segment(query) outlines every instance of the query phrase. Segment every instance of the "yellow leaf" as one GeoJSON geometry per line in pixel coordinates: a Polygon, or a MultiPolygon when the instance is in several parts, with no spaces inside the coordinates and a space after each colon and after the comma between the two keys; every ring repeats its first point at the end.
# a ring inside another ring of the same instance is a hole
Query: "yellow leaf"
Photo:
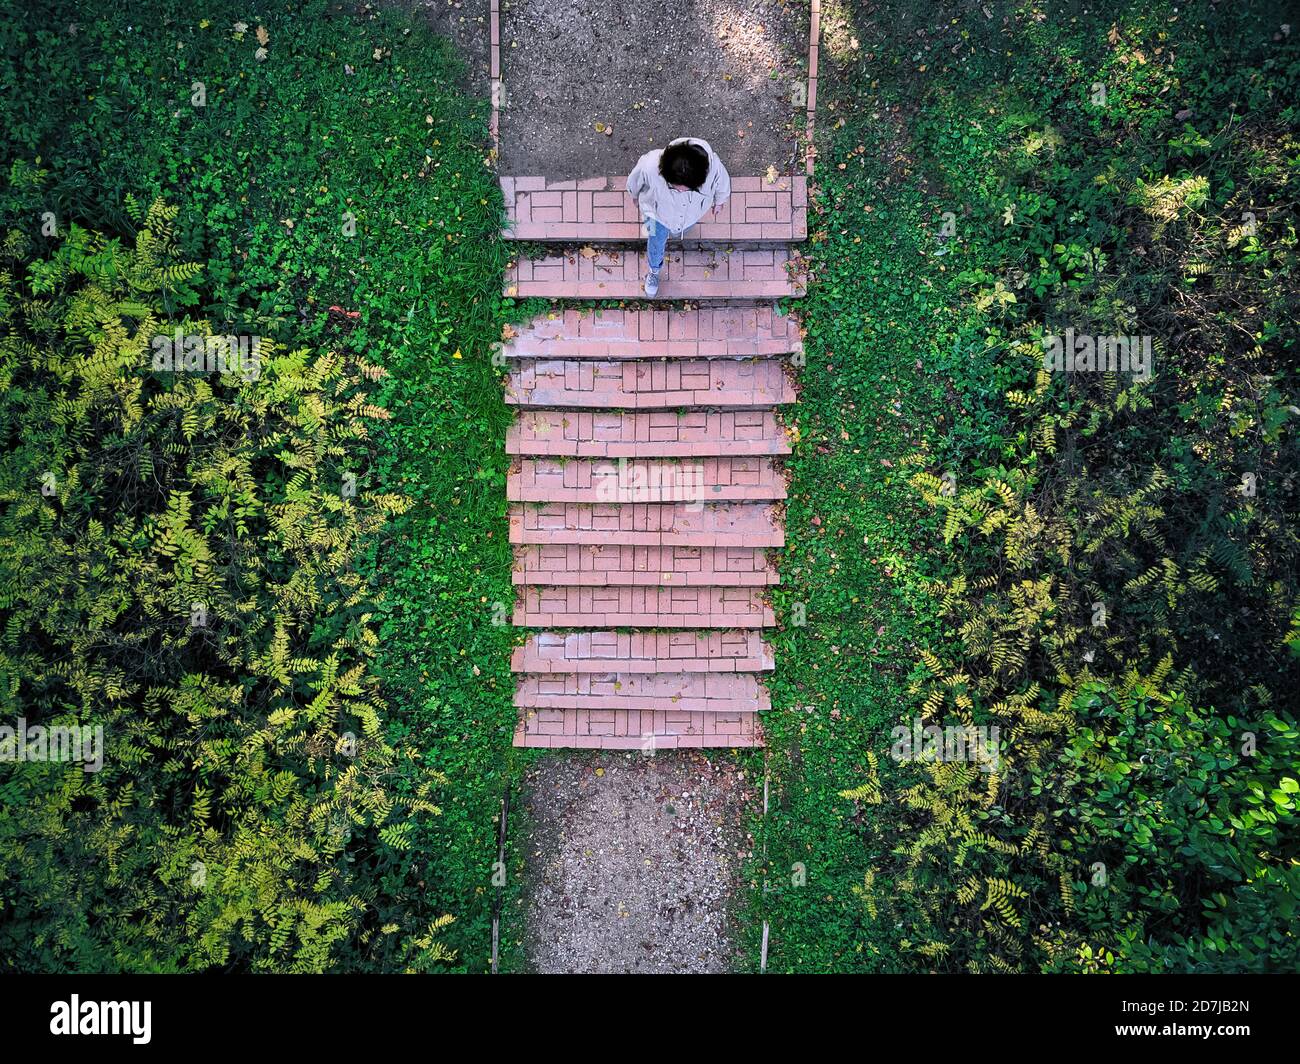
{"type": "Polygon", "coordinates": [[[462,359],[462,354],[461,349],[457,348],[452,357],[455,359],[462,359]]]}

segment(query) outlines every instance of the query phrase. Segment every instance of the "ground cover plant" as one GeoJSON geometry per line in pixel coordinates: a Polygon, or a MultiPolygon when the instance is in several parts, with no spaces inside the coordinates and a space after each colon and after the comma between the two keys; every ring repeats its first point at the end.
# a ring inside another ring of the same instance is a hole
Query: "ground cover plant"
{"type": "MultiPolygon", "coordinates": [[[[330,665],[328,681],[371,703],[362,733],[344,721],[318,722],[308,746],[352,731],[393,761],[367,762],[374,817],[331,851],[338,876],[263,885],[253,900],[213,873],[198,892],[185,859],[201,822],[213,846],[236,845],[246,801],[268,801],[267,822],[302,839],[308,811],[334,803],[348,755],[304,747],[259,786],[242,774],[226,809],[213,797],[206,822],[142,784],[86,810],[72,793],[44,813],[6,801],[6,853],[0,922],[6,936],[49,943],[23,963],[46,968],[484,968],[488,965],[497,811],[511,772],[508,629],[492,623],[494,603],[511,601],[504,512],[504,409],[488,348],[514,313],[499,297],[501,203],[486,148],[486,103],[459,90],[460,62],[423,22],[404,13],[317,3],[216,4],[4,5],[5,187],[0,199],[14,302],[39,297],[29,286],[55,269],[71,278],[113,240],[129,249],[146,229],[138,206],[165,198],[180,262],[199,269],[182,287],[114,303],[131,336],[147,322],[263,338],[302,374],[329,371],[300,398],[277,400],[261,417],[310,417],[311,461],[287,471],[257,440],[222,437],[208,413],[196,428],[181,402],[190,378],[143,378],[119,359],[112,378],[146,408],[176,404],[165,429],[144,424],[122,442],[151,492],[161,490],[165,462],[205,485],[163,508],[184,540],[242,521],[266,558],[240,557],[249,595],[268,594],[299,545],[262,539],[253,516],[293,503],[301,521],[335,523],[365,500],[390,499],[382,528],[369,517],[333,549],[340,587],[294,604],[294,624],[274,653],[318,660],[342,640],[365,673],[330,665]],[[71,915],[28,892],[65,874],[55,852],[75,816],[94,818],[113,862],[86,872],[84,913],[71,915]],[[144,878],[143,894],[165,905],[137,937],[112,938],[140,903],[113,886],[127,869],[144,878]],[[204,948],[163,951],[158,940],[188,925],[204,948]],[[209,477],[235,477],[214,454],[248,465],[240,480],[215,495],[209,477]],[[164,864],[148,850],[161,833],[177,836],[164,864]],[[359,411],[337,389],[345,379],[368,397],[359,411]],[[193,457],[153,454],[153,448],[185,446],[193,457]]],[[[90,571],[66,572],[67,612],[49,621],[49,651],[83,626],[121,638],[129,615],[91,606],[90,571]]],[[[28,645],[32,552],[6,549],[8,646],[28,645]]],[[[16,390],[6,394],[10,446],[36,412],[33,358],[17,330],[8,335],[16,390]]],[[[32,522],[45,504],[29,475],[45,458],[29,453],[5,477],[10,520],[32,522]]],[[[88,696],[36,691],[7,670],[9,709],[89,714],[88,696]]],[[[234,673],[173,647],[173,672],[226,699],[234,673]]],[[[119,484],[57,481],[89,523],[119,484]]],[[[63,438],[69,469],[103,461],[89,444],[111,420],[63,438]]],[[[317,706],[311,672],[290,668],[288,700],[317,706]]],[[[114,689],[118,707],[162,694],[136,676],[114,689]]],[[[42,787],[39,765],[4,766],[9,788],[42,787]]],[[[274,631],[261,619],[222,653],[263,654],[252,632],[274,631]]],[[[269,370],[237,393],[260,396],[280,375],[269,370]]],[[[199,717],[185,726],[219,733],[233,722],[199,717]]],[[[7,546],[33,529],[9,525],[7,546]]],[[[77,321],[68,332],[103,344],[77,321]]],[[[113,757],[128,739],[107,732],[113,757]]],[[[152,495],[134,519],[151,519],[152,495]]],[[[167,786],[195,781],[187,769],[167,786]]]]}
{"type": "Polygon", "coordinates": [[[831,8],[828,37],[833,85],[820,145],[819,217],[800,428],[804,449],[796,467],[786,599],[807,601],[809,640],[795,627],[780,683],[788,730],[773,750],[789,809],[768,824],[776,964],[798,969],[1273,971],[1296,966],[1296,678],[1295,293],[1296,51],[1282,11],[1262,4],[1230,17],[1209,5],[1149,6],[1060,18],[1025,6],[945,11],[889,5],[831,8]],[[1148,338],[1155,373],[1045,372],[1044,353],[1066,329],[1076,336],[1148,338]],[[898,723],[999,729],[997,772],[972,763],[889,756],[898,723]],[[892,555],[848,562],[845,546],[884,523],[892,555]],[[874,660],[871,631],[895,645],[899,658],[850,685],[854,665],[874,660]],[[900,523],[907,484],[937,519],[917,533],[900,523]],[[859,429],[862,378],[876,379],[866,411],[895,431],[859,429]],[[832,292],[857,278],[861,310],[835,313],[832,292]],[[819,459],[849,472],[823,481],[808,470],[819,459]],[[859,583],[829,576],[871,562],[859,583]],[[931,325],[930,299],[951,300],[931,325]]]}

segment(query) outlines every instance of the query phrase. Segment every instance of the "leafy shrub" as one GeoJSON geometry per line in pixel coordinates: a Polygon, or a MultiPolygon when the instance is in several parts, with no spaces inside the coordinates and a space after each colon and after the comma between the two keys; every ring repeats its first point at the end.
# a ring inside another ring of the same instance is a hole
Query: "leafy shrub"
{"type": "MultiPolygon", "coordinates": [[[[449,912],[457,919],[436,935],[457,953],[455,969],[485,969],[494,902],[518,889],[518,875],[502,890],[491,887],[500,800],[513,774],[510,629],[491,625],[492,603],[511,601],[510,553],[504,516],[506,410],[488,350],[505,323],[529,311],[501,297],[500,276],[508,255],[499,235],[503,207],[486,145],[488,100],[464,87],[465,67],[452,44],[432,32],[425,12],[398,5],[340,5],[329,0],[269,0],[253,10],[234,0],[91,3],[54,0],[39,6],[0,2],[0,43],[8,62],[0,74],[0,116],[14,132],[0,147],[0,229],[22,228],[42,257],[52,256],[71,225],[130,235],[129,195],[177,205],[176,237],[184,255],[203,264],[203,287],[168,297],[219,332],[257,333],[291,350],[329,351],[388,371],[368,389],[391,416],[367,422],[366,459],[350,466],[363,490],[404,496],[411,504],[358,544],[351,570],[386,593],[371,604],[378,645],[367,673],[380,677],[390,710],[382,716],[387,744],[445,772],[452,782],[438,797],[444,815],[416,817],[405,849],[383,848],[383,859],[355,865],[357,894],[375,906],[365,926],[426,926],[449,912]],[[57,236],[43,232],[47,212],[57,220],[57,236]],[[195,81],[206,87],[203,106],[194,105],[195,81]]],[[[394,970],[407,964],[398,934],[372,935],[365,950],[339,953],[338,969],[394,970]]],[[[508,968],[519,937],[512,925],[515,906],[503,906],[502,963],[508,968]]],[[[415,799],[422,776],[395,777],[393,793],[415,799]]]]}
{"type": "Polygon", "coordinates": [[[939,77],[915,119],[920,151],[943,178],[942,201],[965,205],[951,255],[968,300],[955,316],[980,373],[954,379],[976,408],[1002,396],[1000,434],[947,433],[913,452],[913,485],[940,518],[939,536],[952,553],[946,576],[931,583],[949,638],[931,641],[912,679],[917,708],[926,723],[1000,727],[1001,770],[988,775],[969,763],[926,762],[846,793],[870,806],[869,847],[902,833],[860,889],[876,927],[902,927],[895,944],[917,966],[965,970],[1289,970],[1300,956],[1290,919],[1296,901],[1296,723],[1289,697],[1300,677],[1286,646],[1300,595],[1300,493],[1297,489],[1295,336],[1283,326],[1296,306],[1295,119],[1295,44],[1269,30],[1270,11],[1232,20],[1197,4],[1194,14],[1134,8],[1064,25],[1021,15],[991,34],[1000,46],[939,77]],[[1155,377],[1044,371],[1044,339],[1069,327],[1081,334],[1153,337],[1155,377]],[[1104,106],[1090,99],[1096,84],[1110,89],[1104,106]]]}
{"type": "Polygon", "coordinates": [[[364,487],[370,427],[388,416],[368,392],[385,371],[358,358],[262,345],[259,376],[151,373],[152,339],[160,333],[211,331],[175,313],[198,296],[199,267],[175,260],[174,209],[157,203],[141,218],[133,246],[74,227],[52,258],[24,264],[24,239],[11,233],[0,283],[1,495],[0,682],[6,713],[35,725],[70,724],[103,729],[106,759],[98,773],[68,763],[0,762],[0,956],[23,970],[325,970],[340,960],[426,967],[450,957],[426,928],[388,912],[374,884],[397,863],[421,817],[439,812],[432,799],[440,778],[412,751],[386,742],[383,699],[371,667],[377,642],[371,619],[379,594],[357,564],[366,542],[407,502],[364,487]],[[340,489],[349,476],[363,485],[354,493],[340,489]]]}

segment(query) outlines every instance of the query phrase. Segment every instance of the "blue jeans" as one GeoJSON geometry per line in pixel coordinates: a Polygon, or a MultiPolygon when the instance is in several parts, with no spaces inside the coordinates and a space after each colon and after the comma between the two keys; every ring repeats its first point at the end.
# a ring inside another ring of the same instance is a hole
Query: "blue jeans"
{"type": "Polygon", "coordinates": [[[671,231],[656,219],[649,219],[650,233],[647,243],[647,254],[649,269],[653,272],[657,272],[662,269],[666,244],[671,231]]]}

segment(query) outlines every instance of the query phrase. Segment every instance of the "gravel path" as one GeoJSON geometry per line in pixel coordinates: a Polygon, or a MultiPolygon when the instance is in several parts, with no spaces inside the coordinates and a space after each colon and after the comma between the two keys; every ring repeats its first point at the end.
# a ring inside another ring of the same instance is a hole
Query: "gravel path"
{"type": "Polygon", "coordinates": [[[697,752],[675,751],[644,758],[640,753],[556,753],[537,761],[526,773],[524,798],[528,883],[524,917],[529,968],[540,973],[714,973],[732,970],[736,954],[734,928],[729,908],[742,858],[754,844],[738,826],[761,806],[761,786],[726,753],[709,760],[697,752]]]}
{"type": "Polygon", "coordinates": [[[628,173],[641,154],[682,134],[708,139],[733,175],[756,175],[773,165],[782,173],[792,172],[795,160],[793,82],[806,80],[808,6],[784,0],[502,0],[501,53],[507,105],[501,116],[501,173],[565,179],[628,173]],[[595,129],[597,122],[614,130],[608,135],[595,129]]]}

